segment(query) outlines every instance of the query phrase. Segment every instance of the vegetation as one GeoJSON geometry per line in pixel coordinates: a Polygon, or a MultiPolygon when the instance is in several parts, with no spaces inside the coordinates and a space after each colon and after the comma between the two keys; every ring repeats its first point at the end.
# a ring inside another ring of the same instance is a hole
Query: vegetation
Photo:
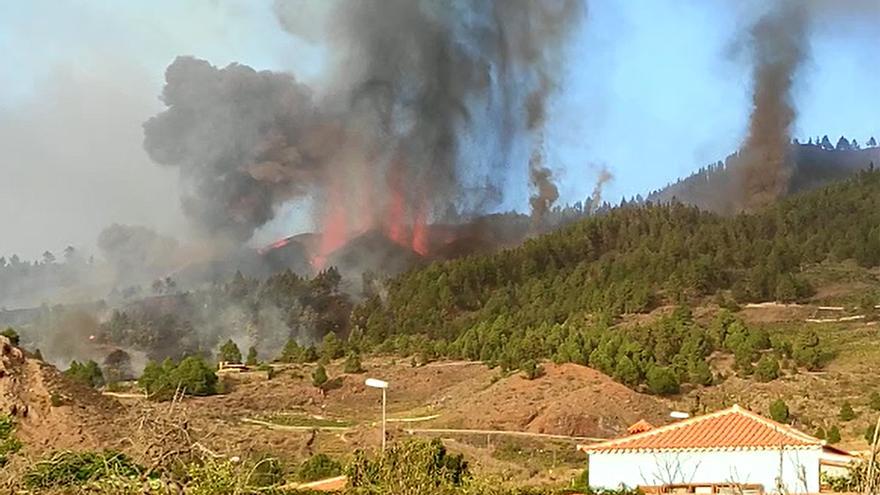
{"type": "MultiPolygon", "coordinates": [[[[788,424],[790,417],[790,413],[788,405],[781,399],[777,399],[770,404],[769,411],[771,419],[779,423],[788,424]]],[[[824,438],[824,430],[822,433],[824,438]]]]}
{"type": "Polygon", "coordinates": [[[2,335],[9,339],[11,344],[15,346],[19,346],[20,342],[20,337],[18,333],[12,327],[8,327],[0,333],[2,335]]]}
{"type": "Polygon", "coordinates": [[[322,388],[328,381],[328,376],[325,368],[322,364],[318,364],[315,368],[312,373],[312,384],[317,388],[322,388]]]}
{"type": "Polygon", "coordinates": [[[117,478],[133,479],[140,475],[145,470],[123,454],[111,451],[97,452],[87,452],[59,452],[51,455],[46,459],[36,463],[24,476],[23,484],[30,489],[65,488],[75,487],[110,477],[117,478]]]}
{"type": "Polygon", "coordinates": [[[543,366],[534,360],[527,360],[522,367],[525,378],[529,380],[533,380],[543,376],[544,372],[543,366]]]}
{"type": "Polygon", "coordinates": [[[84,363],[80,363],[75,360],[71,362],[69,368],[63,372],[67,377],[79,383],[92,387],[100,387],[105,383],[103,374],[96,361],[90,360],[84,363]]]}
{"type": "Polygon", "coordinates": [[[839,417],[840,420],[845,422],[852,421],[856,416],[855,412],[849,402],[845,401],[840,408],[839,417]]]}
{"type": "Polygon", "coordinates": [[[254,366],[258,364],[258,354],[256,348],[253,346],[249,346],[248,353],[246,359],[245,364],[249,366],[254,366]]]}
{"type": "Polygon", "coordinates": [[[350,374],[357,374],[365,372],[361,362],[360,357],[356,352],[350,352],[347,357],[345,362],[343,372],[350,374]]]}
{"type": "Polygon", "coordinates": [[[390,493],[446,493],[461,486],[471,478],[468,464],[461,455],[450,455],[440,441],[436,439],[432,441],[409,441],[392,444],[382,456],[371,460],[361,451],[356,452],[353,460],[346,470],[350,486],[371,494],[390,493]]]}
{"type": "Polygon", "coordinates": [[[833,425],[827,432],[826,440],[831,444],[835,444],[841,442],[841,435],[839,429],[837,425],[833,425]]]}
{"type": "Polygon", "coordinates": [[[233,340],[229,339],[220,346],[218,353],[218,360],[230,363],[240,364],[242,361],[242,355],[240,350],[233,340]]]}
{"type": "Polygon", "coordinates": [[[341,463],[325,454],[320,453],[310,457],[299,466],[296,472],[296,479],[302,482],[309,482],[341,475],[343,471],[343,467],[341,463]]]}
{"type": "MultiPolygon", "coordinates": [[[[424,269],[408,272],[387,283],[387,297],[373,296],[356,308],[352,316],[354,345],[406,355],[428,355],[477,360],[508,369],[522,368],[527,361],[545,359],[590,365],[632,386],[645,383],[652,390],[674,391],[676,382],[710,383],[711,379],[698,362],[714,349],[733,353],[741,375],[756,373],[759,380],[773,380],[781,373],[778,360],[759,352],[772,347],[766,334],[729,321],[721,333],[701,328],[686,319],[674,317],[629,331],[613,326],[616,315],[648,311],[659,305],[699,300],[719,294],[737,301],[798,300],[813,293],[800,269],[814,263],[852,259],[867,268],[880,264],[880,172],[864,172],[852,179],[811,193],[795,196],[757,213],[723,217],[682,205],[625,205],[529,241],[516,249],[433,264],[424,269]],[[649,371],[659,383],[647,384],[649,371]]],[[[815,334],[807,333],[778,352],[788,353],[798,366],[812,370],[821,368],[828,356],[815,334]]]]}
{"type": "Polygon", "coordinates": [[[778,361],[772,356],[766,353],[758,362],[754,374],[756,379],[761,382],[768,382],[774,380],[780,376],[780,369],[778,361]]]}
{"type": "Polygon", "coordinates": [[[201,357],[190,356],[184,359],[179,363],[175,363],[171,360],[167,359],[161,363],[150,361],[146,365],[138,383],[153,400],[170,400],[178,390],[186,394],[198,396],[212,395],[217,393],[218,380],[213,368],[201,357]]]}
{"type": "Polygon", "coordinates": [[[5,414],[0,416],[0,469],[8,463],[9,456],[19,451],[22,445],[15,435],[15,423],[13,418],[5,414]]]}

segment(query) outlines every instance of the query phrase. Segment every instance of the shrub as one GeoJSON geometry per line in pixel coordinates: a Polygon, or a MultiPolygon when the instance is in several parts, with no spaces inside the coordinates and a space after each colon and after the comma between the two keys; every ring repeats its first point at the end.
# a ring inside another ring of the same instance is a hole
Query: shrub
{"type": "Polygon", "coordinates": [[[0,467],[5,466],[9,460],[9,456],[19,451],[21,447],[21,442],[15,437],[15,423],[13,418],[7,415],[0,415],[0,467]]]}
{"type": "Polygon", "coordinates": [[[841,435],[838,426],[834,424],[827,432],[827,441],[831,444],[835,444],[841,441],[841,435]]]}
{"type": "Polygon", "coordinates": [[[866,430],[864,437],[866,441],[869,445],[873,445],[875,432],[875,425],[870,425],[866,430]]]}
{"type": "Polygon", "coordinates": [[[769,382],[779,377],[780,373],[780,369],[778,361],[769,354],[765,354],[759,361],[755,369],[754,375],[757,380],[761,382],[769,382]]]}
{"type": "Polygon", "coordinates": [[[876,411],[880,411],[880,393],[875,391],[870,394],[869,401],[869,406],[872,410],[876,411]]]}
{"type": "Polygon", "coordinates": [[[825,440],[827,436],[826,432],[823,427],[819,427],[814,434],[815,437],[821,440],[825,440]]]}
{"type": "Polygon", "coordinates": [[[534,360],[530,359],[523,363],[522,368],[526,379],[533,380],[543,376],[544,372],[543,366],[538,363],[534,360]]]}
{"type": "Polygon", "coordinates": [[[297,479],[302,482],[309,482],[337,476],[342,473],[343,467],[341,463],[325,454],[319,453],[312,456],[300,465],[295,474],[297,479]]]}
{"type": "Polygon", "coordinates": [[[354,352],[348,353],[348,355],[344,364],[344,373],[354,374],[363,373],[364,371],[359,355],[354,352]]]}
{"type": "Polygon", "coordinates": [[[19,346],[20,342],[20,336],[12,327],[8,327],[0,333],[0,334],[6,337],[10,340],[11,344],[15,346],[19,346]]]}
{"type": "Polygon", "coordinates": [[[336,359],[342,357],[344,354],[344,343],[337,337],[335,333],[331,332],[326,334],[321,343],[321,357],[330,360],[336,359]]]}
{"type": "Polygon", "coordinates": [[[132,478],[139,476],[143,469],[123,454],[111,451],[97,452],[90,452],[61,452],[53,454],[49,458],[36,463],[24,476],[23,480],[25,486],[31,489],[46,489],[78,486],[89,482],[111,477],[132,478]]]}
{"type": "Polygon", "coordinates": [[[256,348],[252,345],[248,350],[247,358],[246,359],[245,364],[249,366],[253,366],[257,365],[258,361],[258,354],[256,348]]]}
{"type": "Polygon", "coordinates": [[[98,387],[104,384],[104,379],[102,371],[95,361],[91,360],[84,363],[80,363],[75,360],[70,363],[69,368],[64,371],[64,375],[76,382],[92,387],[98,387]]]}
{"type": "Polygon", "coordinates": [[[679,380],[676,374],[670,368],[658,366],[654,366],[648,370],[646,377],[649,390],[653,393],[659,395],[671,395],[679,392],[680,388],[679,380]]]}
{"type": "Polygon", "coordinates": [[[250,486],[263,488],[277,486],[283,482],[284,471],[282,463],[276,457],[269,455],[258,456],[251,469],[246,483],[250,486]]]}
{"type": "Polygon", "coordinates": [[[349,484],[353,488],[372,493],[407,493],[418,494],[441,493],[452,488],[461,486],[465,480],[470,478],[468,464],[461,455],[449,455],[439,438],[430,441],[418,440],[409,440],[391,445],[383,454],[373,459],[368,458],[363,451],[357,451],[352,461],[346,468],[349,484]]]}
{"type": "Polygon", "coordinates": [[[170,360],[165,360],[161,365],[152,361],[148,362],[138,383],[153,400],[170,400],[179,388],[185,393],[198,396],[214,395],[218,392],[218,378],[212,367],[201,357],[192,356],[183,359],[178,365],[170,360]]]}
{"type": "Polygon", "coordinates": [[[233,340],[229,339],[219,348],[218,357],[219,360],[231,363],[242,363],[242,355],[240,350],[233,340]]]}
{"type": "Polygon", "coordinates": [[[315,368],[312,373],[312,383],[314,387],[321,388],[326,384],[328,380],[328,376],[326,370],[324,366],[319,363],[315,368]]]}
{"type": "Polygon", "coordinates": [[[847,422],[855,419],[856,415],[851,405],[848,401],[845,401],[840,409],[839,415],[839,419],[842,421],[847,422]]]}
{"type": "Polygon", "coordinates": [[[788,423],[790,416],[790,412],[788,407],[786,403],[781,399],[777,399],[770,404],[769,408],[769,412],[772,419],[777,422],[782,423],[788,423]]]}

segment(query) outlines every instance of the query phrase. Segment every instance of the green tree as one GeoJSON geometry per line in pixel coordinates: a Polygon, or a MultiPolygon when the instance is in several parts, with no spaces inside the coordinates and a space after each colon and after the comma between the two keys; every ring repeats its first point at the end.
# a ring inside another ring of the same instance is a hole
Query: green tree
{"type": "Polygon", "coordinates": [[[641,377],[638,369],[633,361],[628,356],[624,356],[618,360],[614,372],[614,378],[625,385],[632,387],[636,386],[639,382],[641,377]]]}
{"type": "Polygon", "coordinates": [[[789,422],[790,417],[790,413],[788,405],[781,399],[777,399],[770,404],[769,411],[771,417],[774,421],[785,424],[789,422]]]}
{"type": "Polygon", "coordinates": [[[758,362],[757,367],[756,365],[754,375],[757,380],[761,382],[768,382],[777,379],[780,375],[780,369],[778,361],[769,354],[765,354],[758,362]]]}
{"type": "Polygon", "coordinates": [[[820,428],[819,426],[814,434],[815,437],[821,440],[825,440],[827,436],[826,433],[825,429],[820,426],[820,428]]]}
{"type": "Polygon", "coordinates": [[[95,361],[91,360],[84,363],[80,363],[75,360],[69,365],[69,368],[63,373],[69,378],[76,382],[92,387],[98,387],[104,384],[104,379],[102,371],[95,361]]]}
{"type": "Polygon", "coordinates": [[[875,438],[875,425],[873,424],[867,427],[864,437],[868,445],[873,445],[875,438]]]}
{"type": "Polygon", "coordinates": [[[826,440],[831,444],[835,444],[841,442],[841,435],[839,429],[837,425],[833,425],[827,432],[827,436],[826,440]]]}
{"type": "Polygon", "coordinates": [[[880,392],[874,391],[869,395],[869,406],[872,410],[876,411],[880,411],[880,392]]]}
{"type": "Polygon", "coordinates": [[[653,366],[648,371],[646,375],[648,389],[653,393],[659,395],[670,395],[678,393],[680,389],[679,379],[674,371],[667,367],[657,366],[653,366]]]}
{"type": "Polygon", "coordinates": [[[15,346],[19,346],[20,342],[20,336],[12,327],[8,327],[0,333],[2,335],[9,339],[11,344],[15,346]]]}
{"type": "Polygon", "coordinates": [[[707,386],[712,384],[714,378],[711,369],[706,361],[702,359],[692,359],[688,364],[688,379],[691,383],[699,385],[707,386]]]}
{"type": "Polygon", "coordinates": [[[299,482],[310,482],[337,476],[342,473],[343,467],[340,462],[323,453],[319,453],[312,456],[302,463],[296,471],[296,477],[299,482]]]}
{"type": "Polygon", "coordinates": [[[240,350],[233,340],[229,339],[224,343],[223,343],[219,349],[218,356],[218,360],[230,363],[242,363],[242,355],[240,350]]]}
{"type": "Polygon", "coordinates": [[[361,361],[360,356],[354,352],[350,352],[347,357],[344,364],[344,372],[350,374],[356,374],[364,372],[361,361]]]}
{"type": "Polygon", "coordinates": [[[336,359],[342,357],[344,354],[344,343],[337,337],[335,333],[331,332],[326,334],[321,344],[321,349],[320,353],[321,357],[330,360],[336,359]]]}
{"type": "Polygon", "coordinates": [[[202,357],[190,356],[182,360],[174,369],[171,382],[176,384],[188,394],[198,396],[205,396],[217,393],[217,384],[218,380],[213,368],[202,357]]]}
{"type": "Polygon", "coordinates": [[[526,379],[533,380],[543,376],[544,372],[544,368],[536,361],[532,359],[527,359],[522,365],[522,370],[526,379]]]}
{"type": "Polygon", "coordinates": [[[856,416],[855,412],[849,402],[845,401],[842,405],[839,412],[839,419],[845,422],[852,421],[856,416]]]}
{"type": "Polygon", "coordinates": [[[324,365],[318,364],[313,371],[312,376],[312,384],[317,388],[322,388],[328,381],[328,376],[324,365]]]}
{"type": "Polygon", "coordinates": [[[246,359],[245,364],[249,366],[254,366],[258,364],[258,354],[256,348],[252,345],[248,350],[247,358],[246,359]]]}

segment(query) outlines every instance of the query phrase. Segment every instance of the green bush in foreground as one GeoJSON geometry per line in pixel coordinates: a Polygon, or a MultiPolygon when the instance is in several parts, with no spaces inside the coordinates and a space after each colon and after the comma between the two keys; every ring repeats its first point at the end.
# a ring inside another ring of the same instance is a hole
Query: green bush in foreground
{"type": "Polygon", "coordinates": [[[23,482],[26,487],[32,489],[58,488],[78,486],[103,479],[112,478],[132,479],[138,477],[144,470],[123,454],[111,451],[97,452],[57,452],[45,460],[38,462],[24,475],[23,482]]]}
{"type": "Polygon", "coordinates": [[[14,419],[7,415],[0,415],[0,467],[7,465],[9,456],[17,452],[21,447],[21,443],[15,436],[15,426],[14,419]]]}
{"type": "Polygon", "coordinates": [[[302,482],[309,482],[337,476],[341,474],[343,470],[342,464],[334,459],[323,453],[318,453],[305,461],[300,465],[296,473],[297,479],[302,482]]]}

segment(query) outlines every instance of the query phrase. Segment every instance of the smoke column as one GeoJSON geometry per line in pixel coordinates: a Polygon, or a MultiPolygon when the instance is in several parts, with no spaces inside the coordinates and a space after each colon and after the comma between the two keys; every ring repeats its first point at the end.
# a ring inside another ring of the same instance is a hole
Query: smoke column
{"type": "Polygon", "coordinates": [[[467,205],[494,206],[499,200],[494,187],[511,174],[526,172],[531,182],[533,214],[538,218],[559,198],[550,169],[545,166],[542,137],[548,99],[557,88],[562,48],[571,30],[585,15],[585,2],[578,0],[493,0],[487,1],[375,0],[310,2],[276,0],[275,9],[281,26],[293,34],[326,43],[334,57],[326,81],[318,92],[300,83],[292,75],[255,70],[237,63],[221,69],[194,58],[180,57],[168,68],[162,98],[168,108],[145,123],[145,148],[156,163],[177,167],[188,189],[181,200],[185,213],[204,233],[244,241],[273,216],[278,204],[303,196],[316,200],[316,218],[323,234],[316,264],[352,237],[369,229],[382,229],[390,240],[422,254],[428,251],[426,223],[440,221],[449,212],[468,215],[467,205]],[[527,166],[517,166],[510,157],[513,141],[527,137],[533,146],[527,166]],[[493,150],[479,153],[462,144],[465,135],[493,150]],[[302,11],[323,10],[322,22],[303,22],[302,11]]]}
{"type": "Polygon", "coordinates": [[[791,92],[795,74],[807,56],[806,37],[808,16],[803,3],[793,0],[785,0],[754,24],[749,33],[750,48],[753,59],[753,104],[748,135],[742,151],[743,163],[741,173],[742,200],[740,207],[747,210],[758,208],[775,200],[786,192],[792,171],[790,159],[790,129],[796,117],[796,110],[792,101],[791,92]]]}

